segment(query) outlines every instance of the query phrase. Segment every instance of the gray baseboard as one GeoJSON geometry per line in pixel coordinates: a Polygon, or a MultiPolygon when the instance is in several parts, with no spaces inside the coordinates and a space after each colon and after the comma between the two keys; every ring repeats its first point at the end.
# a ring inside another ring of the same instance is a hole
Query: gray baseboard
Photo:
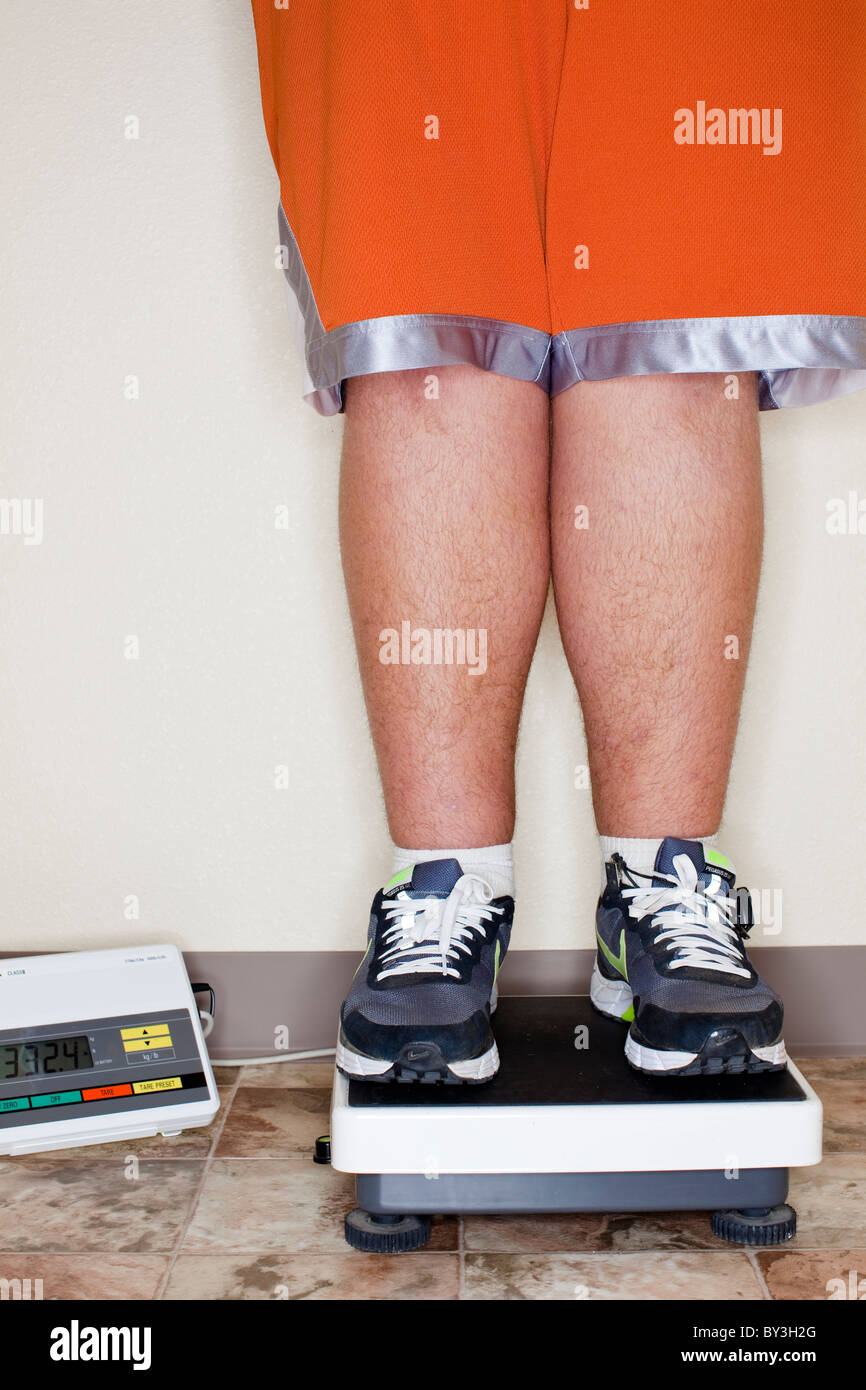
{"type": "MultiPolygon", "coordinates": [[[[359,961],[359,952],[184,952],[191,981],[209,981],[216,993],[215,1025],[207,1043],[214,1059],[275,1054],[276,1029],[287,1029],[287,1047],[291,1051],[333,1047],[340,1003],[359,961]]],[[[778,989],[786,1004],[785,1038],[792,1056],[866,1056],[866,1012],[861,991],[866,980],[866,945],[862,946],[753,948],[750,954],[758,971],[778,989]]],[[[587,994],[595,952],[588,950],[517,950],[510,952],[499,979],[503,995],[587,994]]]]}

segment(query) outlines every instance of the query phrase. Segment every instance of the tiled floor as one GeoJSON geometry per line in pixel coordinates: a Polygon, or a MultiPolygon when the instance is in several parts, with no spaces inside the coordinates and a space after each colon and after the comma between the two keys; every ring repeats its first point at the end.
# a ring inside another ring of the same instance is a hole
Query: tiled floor
{"type": "Polygon", "coordinates": [[[421,1252],[391,1257],[356,1254],[343,1243],[342,1217],[354,1204],[352,1179],[310,1161],[315,1136],[328,1131],[330,1061],[216,1070],[224,1105],[211,1127],[176,1137],[0,1160],[0,1186],[4,1213],[0,1279],[40,1280],[42,1298],[225,1299],[610,1299],[805,1300],[866,1295],[866,1059],[806,1060],[799,1064],[825,1105],[825,1159],[819,1167],[792,1173],[791,1199],[799,1214],[796,1239],[778,1251],[747,1252],[714,1239],[705,1214],[448,1218],[435,1221],[431,1243],[421,1252]]]}

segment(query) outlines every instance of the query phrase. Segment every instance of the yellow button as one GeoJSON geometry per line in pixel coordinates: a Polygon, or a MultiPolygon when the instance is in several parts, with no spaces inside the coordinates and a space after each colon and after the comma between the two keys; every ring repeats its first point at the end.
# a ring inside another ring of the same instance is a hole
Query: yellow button
{"type": "Polygon", "coordinates": [[[137,1094],[170,1089],[182,1088],[182,1081],[180,1077],[141,1081],[133,1083],[133,1092],[137,1094]]]}
{"type": "Polygon", "coordinates": [[[126,1053],[149,1050],[154,1050],[159,1048],[172,1046],[172,1040],[170,1034],[167,1033],[153,1039],[142,1039],[124,1043],[124,1049],[126,1053]]]}
{"type": "Polygon", "coordinates": [[[155,1024],[138,1027],[122,1028],[120,1031],[122,1039],[144,1038],[154,1035],[167,1034],[170,1030],[170,1025],[166,1023],[162,1024],[155,1024]]]}

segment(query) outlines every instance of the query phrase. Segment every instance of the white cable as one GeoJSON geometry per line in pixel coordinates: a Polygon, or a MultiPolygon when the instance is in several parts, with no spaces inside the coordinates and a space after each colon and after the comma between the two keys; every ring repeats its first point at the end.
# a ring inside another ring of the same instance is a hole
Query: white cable
{"type": "MultiPolygon", "coordinates": [[[[278,1062],[307,1060],[337,1055],[335,1047],[326,1049],[302,1051],[291,1053],[270,1054],[266,1056],[233,1059],[211,1058],[212,1063],[217,1066],[240,1066],[269,1064],[278,1062]]],[[[214,1016],[208,1011],[199,1009],[199,1014],[203,1024],[203,1037],[207,1038],[214,1026],[214,1016]]]]}
{"type": "Polygon", "coordinates": [[[296,1061],[336,1056],[336,1048],[314,1050],[263,1056],[228,1059],[212,1056],[211,1061],[214,1066],[245,1066],[271,1064],[279,1062],[296,1061]]]}

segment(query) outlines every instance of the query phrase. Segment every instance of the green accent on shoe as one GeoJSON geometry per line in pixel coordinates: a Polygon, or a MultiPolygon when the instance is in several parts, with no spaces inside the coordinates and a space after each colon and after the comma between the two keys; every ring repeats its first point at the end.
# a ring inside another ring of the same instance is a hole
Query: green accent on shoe
{"type": "Polygon", "coordinates": [[[411,865],[407,869],[399,871],[384,886],[383,891],[387,891],[398,884],[411,881],[415,865],[411,865]]]}
{"type": "Polygon", "coordinates": [[[373,943],[372,939],[368,944],[367,948],[352,978],[353,981],[361,969],[370,953],[373,943]]]}
{"type": "Polygon", "coordinates": [[[713,849],[709,848],[705,850],[705,857],[707,862],[719,865],[720,867],[731,868],[730,862],[725,855],[713,849]]]}
{"type": "Polygon", "coordinates": [[[627,982],[628,980],[626,960],[625,929],[621,929],[619,948],[619,956],[615,956],[596,930],[596,934],[599,947],[603,955],[608,962],[627,982]]]}
{"type": "Polygon", "coordinates": [[[495,964],[494,973],[494,984],[495,984],[498,976],[500,965],[500,955],[501,943],[497,938],[495,949],[495,956],[494,960],[495,964]]]}
{"type": "Polygon", "coordinates": [[[633,1021],[635,1016],[633,1003],[621,1016],[622,1021],[630,1022],[633,1021]]]}

